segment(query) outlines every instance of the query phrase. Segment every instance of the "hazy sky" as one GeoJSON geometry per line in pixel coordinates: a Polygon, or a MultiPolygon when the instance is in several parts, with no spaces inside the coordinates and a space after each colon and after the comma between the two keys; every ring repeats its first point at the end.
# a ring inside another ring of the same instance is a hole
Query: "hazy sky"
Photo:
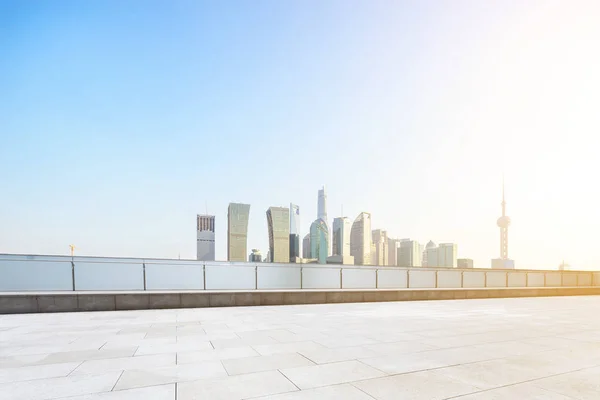
{"type": "Polygon", "coordinates": [[[330,219],[343,213],[353,219],[362,211],[372,212],[373,228],[387,229],[391,237],[458,243],[459,256],[473,258],[478,267],[487,267],[499,253],[499,232],[495,222],[500,214],[502,172],[506,177],[507,211],[513,222],[509,232],[509,254],[520,268],[555,268],[563,259],[576,268],[600,268],[600,185],[600,1],[311,1],[107,1],[0,2],[0,252],[67,254],[72,242],[80,255],[195,258],[195,215],[207,211],[216,215],[217,259],[226,257],[226,214],[229,201],[251,203],[248,248],[268,250],[265,210],[270,206],[300,205],[304,235],[317,212],[317,190],[326,184],[330,219]]]}

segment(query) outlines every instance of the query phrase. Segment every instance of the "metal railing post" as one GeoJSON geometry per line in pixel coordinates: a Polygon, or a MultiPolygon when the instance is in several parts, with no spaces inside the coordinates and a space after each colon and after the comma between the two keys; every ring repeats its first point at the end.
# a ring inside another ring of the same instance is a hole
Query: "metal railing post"
{"type": "Polygon", "coordinates": [[[525,287],[528,287],[528,272],[526,272],[525,271],[526,277],[525,287]]]}
{"type": "Polygon", "coordinates": [[[343,272],[342,274],[343,269],[341,267],[340,269],[340,289],[344,288],[343,287],[343,272]]]}
{"type": "Polygon", "coordinates": [[[146,272],[145,261],[143,264],[143,290],[145,291],[147,290],[146,277],[146,272]]]}
{"type": "Polygon", "coordinates": [[[434,288],[438,288],[438,270],[435,270],[435,283],[434,288]]]}
{"type": "Polygon", "coordinates": [[[259,289],[258,288],[258,267],[256,264],[255,269],[255,290],[259,289]]]}
{"type": "Polygon", "coordinates": [[[300,267],[300,289],[303,289],[303,267],[300,267]]]}
{"type": "Polygon", "coordinates": [[[73,260],[71,261],[72,271],[72,290],[75,291],[75,266],[73,260]]]}
{"type": "Polygon", "coordinates": [[[547,286],[546,280],[547,272],[544,272],[543,275],[544,279],[543,284],[544,287],[548,287],[547,286]]]}
{"type": "Polygon", "coordinates": [[[564,285],[564,281],[563,283],[564,279],[563,281],[564,272],[561,271],[560,273],[561,279],[560,286],[563,287],[564,285]]]}
{"type": "Polygon", "coordinates": [[[488,287],[487,284],[487,271],[484,271],[484,287],[488,288],[486,287],[488,287]]]}
{"type": "Polygon", "coordinates": [[[408,268],[406,271],[406,288],[410,288],[410,274],[408,268]]]}
{"type": "Polygon", "coordinates": [[[206,290],[206,266],[207,265],[203,264],[203,290],[206,290]]]}
{"type": "Polygon", "coordinates": [[[508,282],[509,278],[509,274],[507,270],[505,273],[506,274],[505,279],[505,287],[509,288],[507,287],[509,287],[508,282]]]}
{"type": "Polygon", "coordinates": [[[378,269],[376,269],[376,283],[375,281],[376,285],[376,289],[378,289],[378,269]]]}
{"type": "Polygon", "coordinates": [[[459,287],[464,288],[464,271],[461,271],[461,286],[459,287]]]}

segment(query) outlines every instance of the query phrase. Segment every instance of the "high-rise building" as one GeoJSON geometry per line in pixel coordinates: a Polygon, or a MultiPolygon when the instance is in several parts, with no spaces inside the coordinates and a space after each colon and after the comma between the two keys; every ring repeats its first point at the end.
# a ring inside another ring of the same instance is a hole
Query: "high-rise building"
{"type": "Polygon", "coordinates": [[[327,198],[325,190],[325,189],[324,185],[323,188],[318,191],[318,213],[317,218],[322,219],[326,224],[328,220],[327,217],[327,213],[326,206],[327,198]]]}
{"type": "Polygon", "coordinates": [[[262,256],[259,249],[252,249],[252,253],[249,256],[249,262],[262,262],[262,256]]]}
{"type": "Polygon", "coordinates": [[[511,220],[506,214],[506,206],[504,188],[504,181],[503,179],[502,190],[502,215],[497,221],[497,225],[500,229],[500,258],[496,259],[492,259],[492,269],[514,269],[515,267],[514,260],[508,259],[508,227],[510,226],[511,220]]]}
{"type": "Polygon", "coordinates": [[[392,239],[388,238],[388,265],[393,266],[397,266],[397,251],[400,243],[400,239],[392,239]]]}
{"type": "Polygon", "coordinates": [[[197,260],[202,261],[215,261],[215,216],[211,215],[197,215],[197,260]]]}
{"type": "Polygon", "coordinates": [[[378,229],[372,231],[372,241],[374,248],[374,265],[383,266],[388,266],[388,242],[387,231],[378,229]]]}
{"type": "Polygon", "coordinates": [[[338,217],[333,220],[332,255],[335,256],[341,256],[346,257],[351,255],[350,240],[352,224],[349,218],[345,217],[338,217]]]}
{"type": "Polygon", "coordinates": [[[327,260],[329,244],[328,231],[328,227],[324,220],[319,218],[311,224],[310,231],[310,238],[311,254],[313,258],[316,258],[318,263],[322,264],[326,264],[327,260]]]}
{"type": "Polygon", "coordinates": [[[308,259],[312,258],[311,249],[310,237],[310,233],[307,233],[303,239],[302,250],[302,258],[307,259],[308,259]]]}
{"type": "Polygon", "coordinates": [[[356,218],[352,225],[350,242],[351,250],[351,255],[353,256],[356,265],[371,265],[371,214],[366,212],[361,212],[356,218]]]}
{"type": "Polygon", "coordinates": [[[463,269],[470,268],[474,268],[474,264],[472,259],[457,259],[457,267],[463,269]]]}
{"type": "Polygon", "coordinates": [[[444,267],[457,268],[457,245],[452,243],[440,243],[437,250],[438,261],[437,264],[438,267],[444,267]]]}
{"type": "Polygon", "coordinates": [[[296,258],[300,257],[300,233],[299,229],[300,221],[300,217],[299,206],[290,203],[290,228],[289,243],[290,241],[289,253],[290,261],[296,258]]]}
{"type": "Polygon", "coordinates": [[[421,247],[418,242],[413,240],[407,239],[403,239],[400,243],[398,250],[397,255],[398,266],[403,267],[419,267],[422,265],[421,260],[422,253],[421,251],[421,247]]]}
{"type": "Polygon", "coordinates": [[[230,203],[228,209],[228,221],[227,244],[227,261],[238,261],[242,262],[246,260],[247,250],[247,237],[249,216],[250,204],[230,203]]]}
{"type": "Polygon", "coordinates": [[[430,240],[427,244],[423,253],[422,260],[422,266],[427,267],[436,267],[438,263],[438,251],[437,246],[434,242],[430,240]]]}
{"type": "Polygon", "coordinates": [[[286,207],[271,207],[266,211],[268,226],[270,261],[276,263],[287,263],[290,261],[289,254],[289,228],[290,210],[286,207]]]}

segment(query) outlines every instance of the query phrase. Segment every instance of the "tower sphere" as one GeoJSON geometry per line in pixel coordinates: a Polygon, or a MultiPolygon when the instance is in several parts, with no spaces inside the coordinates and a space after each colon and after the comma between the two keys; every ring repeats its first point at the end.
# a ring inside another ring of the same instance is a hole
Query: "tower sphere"
{"type": "Polygon", "coordinates": [[[511,222],[510,217],[506,216],[501,216],[503,217],[498,218],[497,223],[498,227],[503,228],[507,228],[510,224],[511,222]]]}

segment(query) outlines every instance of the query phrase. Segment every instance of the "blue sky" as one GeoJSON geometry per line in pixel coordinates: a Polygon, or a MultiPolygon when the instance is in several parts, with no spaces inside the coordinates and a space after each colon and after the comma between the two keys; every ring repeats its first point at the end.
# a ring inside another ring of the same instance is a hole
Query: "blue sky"
{"type": "Polygon", "coordinates": [[[226,207],[229,201],[251,203],[249,247],[267,251],[266,208],[297,203],[301,208],[303,233],[316,216],[318,188],[327,185],[330,218],[343,213],[352,218],[364,210],[373,214],[373,228],[387,229],[392,237],[459,243],[459,256],[474,258],[477,266],[486,266],[498,253],[501,178],[506,174],[508,213],[514,221],[510,231],[510,253],[520,267],[555,267],[563,258],[578,268],[593,268],[600,264],[594,235],[600,223],[597,150],[600,60],[597,53],[599,5],[594,2],[451,1],[257,1],[1,2],[0,12],[0,252],[67,254],[71,242],[85,255],[191,258],[195,257],[195,214],[207,211],[217,217],[217,258],[225,258],[226,207]]]}

